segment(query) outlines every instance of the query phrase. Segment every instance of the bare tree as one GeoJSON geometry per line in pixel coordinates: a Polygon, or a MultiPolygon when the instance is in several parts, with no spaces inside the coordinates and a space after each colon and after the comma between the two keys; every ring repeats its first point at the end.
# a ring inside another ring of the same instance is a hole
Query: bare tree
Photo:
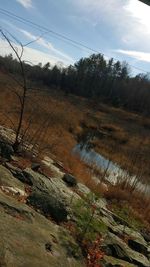
{"type": "Polygon", "coordinates": [[[1,29],[0,28],[0,32],[5,41],[8,43],[12,50],[15,54],[16,57],[19,62],[21,72],[22,82],[22,83],[19,81],[15,79],[15,80],[21,89],[22,89],[22,93],[20,94],[17,92],[15,92],[20,104],[20,108],[18,121],[16,129],[16,135],[15,140],[13,146],[15,152],[17,152],[19,148],[21,142],[20,137],[21,130],[23,122],[24,113],[25,109],[26,98],[27,94],[27,83],[24,66],[23,59],[22,59],[24,51],[24,47],[22,43],[16,39],[13,35],[7,32],[7,34],[1,29]],[[18,50],[13,43],[12,39],[18,43],[21,49],[21,51],[19,54],[18,50]],[[11,38],[10,38],[8,37],[8,33],[9,34],[11,38]]]}

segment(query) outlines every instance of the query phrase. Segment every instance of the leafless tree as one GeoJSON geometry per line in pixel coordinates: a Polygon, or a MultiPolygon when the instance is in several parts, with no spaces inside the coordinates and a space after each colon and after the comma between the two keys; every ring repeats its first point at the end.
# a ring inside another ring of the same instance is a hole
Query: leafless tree
{"type": "Polygon", "coordinates": [[[23,59],[22,59],[24,51],[24,47],[21,42],[16,39],[13,35],[7,32],[6,34],[1,28],[0,31],[0,32],[5,41],[8,43],[14,53],[16,57],[19,62],[21,72],[22,82],[22,83],[19,81],[15,79],[15,80],[19,86],[22,90],[22,92],[21,94],[15,91],[15,93],[18,99],[20,104],[20,108],[18,121],[16,129],[16,135],[15,140],[13,145],[14,151],[18,151],[21,140],[20,139],[20,135],[23,122],[24,113],[25,109],[26,98],[27,94],[27,83],[24,66],[23,59]],[[15,46],[12,41],[13,40],[16,41],[18,43],[21,49],[21,50],[20,54],[18,50],[15,46]],[[11,39],[12,37],[12,40],[11,39]]]}
{"type": "Polygon", "coordinates": [[[22,144],[23,144],[27,134],[30,129],[32,124],[34,111],[34,107],[28,119],[25,127],[23,127],[24,122],[25,108],[27,104],[28,93],[35,88],[32,88],[28,86],[27,81],[25,69],[25,62],[23,59],[24,51],[24,47],[28,46],[30,44],[39,40],[46,32],[42,34],[38,37],[30,42],[25,44],[23,44],[9,32],[5,30],[0,28],[0,33],[2,37],[8,44],[14,53],[15,56],[19,63],[20,68],[21,80],[16,78],[15,76],[8,73],[8,74],[15,82],[15,84],[22,90],[18,91],[12,84],[8,89],[13,93],[14,93],[19,101],[19,108],[17,124],[16,126],[9,115],[5,114],[5,115],[12,125],[15,132],[15,140],[13,144],[14,151],[17,152],[22,144]],[[19,50],[18,48],[19,45],[19,50]]]}

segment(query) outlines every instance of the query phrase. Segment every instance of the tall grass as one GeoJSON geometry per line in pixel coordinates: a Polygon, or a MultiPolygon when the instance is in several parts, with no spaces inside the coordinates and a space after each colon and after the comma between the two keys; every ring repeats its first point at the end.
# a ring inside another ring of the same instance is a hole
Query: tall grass
{"type": "MultiPolygon", "coordinates": [[[[93,127],[99,131],[101,135],[95,138],[96,151],[101,153],[104,156],[117,163],[123,168],[127,169],[129,172],[138,174],[142,170],[142,178],[146,181],[150,181],[150,157],[149,159],[150,151],[150,120],[141,116],[108,106],[101,104],[94,106],[85,99],[73,96],[65,96],[60,92],[41,87],[41,90],[30,90],[28,93],[28,99],[25,111],[25,118],[23,124],[23,128],[26,132],[25,140],[39,146],[41,154],[49,153],[54,154],[57,159],[63,162],[65,168],[71,173],[77,176],[77,179],[88,186],[96,192],[101,193],[108,199],[117,199],[121,201],[128,201],[133,207],[136,213],[149,223],[150,217],[150,207],[148,201],[142,196],[137,196],[134,191],[131,198],[128,193],[128,189],[123,189],[119,187],[109,187],[109,192],[103,192],[101,186],[95,186],[95,182],[91,179],[93,172],[80,159],[73,156],[71,152],[77,141],[77,135],[81,133],[83,129],[83,125],[88,128],[93,127]],[[143,204],[147,208],[143,210],[143,204]]],[[[19,108],[19,103],[17,102],[15,94],[12,93],[11,87],[15,87],[16,90],[20,90],[10,78],[5,74],[0,74],[0,124],[9,127],[14,127],[17,121],[17,115],[19,108]]],[[[102,175],[100,173],[96,175],[102,175]]]]}

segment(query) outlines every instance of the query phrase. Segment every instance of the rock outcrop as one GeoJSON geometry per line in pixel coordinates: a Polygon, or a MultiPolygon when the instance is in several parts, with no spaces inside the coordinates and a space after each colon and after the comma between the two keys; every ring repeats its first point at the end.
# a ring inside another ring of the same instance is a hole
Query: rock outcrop
{"type": "Polygon", "coordinates": [[[69,247],[71,242],[74,243],[74,241],[67,231],[61,227],[47,219],[26,205],[18,202],[18,201],[0,192],[0,211],[1,215],[0,220],[0,234],[1,238],[0,253],[0,266],[11,267],[22,267],[26,266],[35,267],[40,266],[45,267],[49,267],[51,266],[56,267],[60,266],[65,267],[71,267],[69,266],[79,267],[84,266],[83,258],[77,260],[71,255],[69,253],[67,249],[63,244],[64,242],[69,247]]]}
{"type": "Polygon", "coordinates": [[[67,221],[67,216],[68,214],[65,206],[55,195],[51,195],[47,193],[49,192],[42,192],[39,190],[34,190],[28,198],[28,203],[34,207],[42,212],[46,217],[50,216],[57,222],[67,221]]]}
{"type": "MultiPolygon", "coordinates": [[[[76,178],[67,174],[66,175],[55,166],[53,170],[56,176],[50,177],[40,173],[37,168],[30,168],[34,166],[23,169],[17,167],[11,163],[5,161],[5,166],[0,164],[0,210],[1,214],[0,223],[0,234],[1,238],[0,255],[0,266],[6,267],[43,266],[41,267],[58,266],[67,267],[72,266],[76,267],[85,266],[85,262],[82,255],[81,250],[77,242],[64,227],[59,225],[71,219],[76,222],[74,211],[74,204],[82,199],[86,199],[89,195],[93,197],[94,195],[89,188],[82,184],[77,182],[76,178]]],[[[102,233],[103,241],[100,248],[105,252],[104,256],[100,263],[100,266],[107,267],[122,267],[120,266],[129,267],[139,266],[144,267],[150,267],[150,243],[147,235],[134,229],[125,221],[117,215],[108,209],[106,200],[96,196],[94,204],[96,208],[94,218],[103,223],[107,228],[107,232],[102,233]]],[[[50,169],[54,163],[47,160],[50,169]]]]}
{"type": "Polygon", "coordinates": [[[63,181],[65,181],[67,185],[71,187],[75,187],[77,185],[77,181],[75,177],[73,175],[69,174],[65,174],[63,177],[63,181]]]}

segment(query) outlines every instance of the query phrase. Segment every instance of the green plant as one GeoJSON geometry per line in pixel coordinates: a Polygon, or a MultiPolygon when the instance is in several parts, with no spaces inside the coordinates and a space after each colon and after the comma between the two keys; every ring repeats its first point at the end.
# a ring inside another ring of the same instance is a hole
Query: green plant
{"type": "Polygon", "coordinates": [[[113,204],[112,207],[113,207],[113,211],[121,218],[126,222],[127,222],[129,226],[130,226],[136,230],[140,230],[143,229],[143,224],[138,218],[134,217],[132,212],[130,208],[126,205],[119,207],[118,208],[117,204],[113,204]]]}
{"type": "Polygon", "coordinates": [[[66,250],[67,254],[69,257],[73,257],[77,259],[81,259],[83,256],[82,257],[82,252],[80,246],[75,242],[74,238],[70,238],[70,235],[68,235],[65,233],[67,232],[62,230],[59,234],[61,240],[61,244],[66,250]]]}
{"type": "Polygon", "coordinates": [[[85,240],[85,239],[90,241],[93,242],[97,237],[98,236],[107,231],[107,227],[106,226],[96,215],[96,209],[95,200],[96,196],[93,194],[88,194],[84,200],[82,199],[77,202],[76,203],[74,206],[74,214],[76,218],[76,224],[77,228],[78,236],[81,241],[85,240]]]}

